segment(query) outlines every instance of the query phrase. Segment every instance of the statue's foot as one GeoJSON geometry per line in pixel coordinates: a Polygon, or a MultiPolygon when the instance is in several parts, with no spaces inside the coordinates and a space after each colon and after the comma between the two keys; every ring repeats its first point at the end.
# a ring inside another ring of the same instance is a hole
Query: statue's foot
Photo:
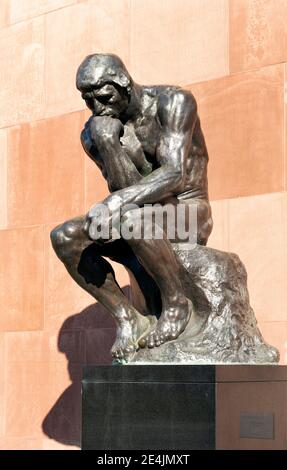
{"type": "Polygon", "coordinates": [[[116,340],[111,350],[111,354],[113,358],[116,362],[123,363],[129,362],[133,357],[135,353],[139,346],[138,344],[141,339],[148,334],[151,324],[149,318],[142,316],[139,313],[135,315],[134,319],[124,321],[118,326],[117,331],[117,335],[116,340]]]}
{"type": "Polygon", "coordinates": [[[154,329],[146,336],[142,338],[139,342],[140,347],[146,347],[152,348],[160,345],[168,341],[175,340],[185,329],[190,319],[192,311],[192,305],[190,300],[185,299],[185,301],[181,301],[179,305],[171,307],[163,312],[154,329]]]}

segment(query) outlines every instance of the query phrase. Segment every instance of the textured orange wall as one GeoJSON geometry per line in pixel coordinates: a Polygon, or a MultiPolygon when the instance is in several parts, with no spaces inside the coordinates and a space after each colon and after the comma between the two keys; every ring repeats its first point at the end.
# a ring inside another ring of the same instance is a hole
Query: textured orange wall
{"type": "MultiPolygon", "coordinates": [[[[196,96],[210,154],[209,178],[215,226],[210,242],[210,246],[238,252],[248,269],[251,300],[265,338],[281,349],[282,364],[287,362],[287,291],[285,285],[287,270],[287,215],[284,82],[287,51],[287,0],[1,0],[0,9],[0,282],[0,449],[46,449],[77,448],[80,435],[80,409],[79,396],[81,363],[108,362],[114,331],[112,322],[90,297],[73,283],[51,249],[48,235],[51,228],[65,219],[84,212],[94,202],[103,198],[107,191],[100,175],[84,155],[79,143],[79,134],[87,114],[74,84],[76,68],[85,55],[94,52],[114,52],[122,57],[135,80],[141,83],[175,83],[189,88],[196,96]]],[[[117,268],[122,287],[128,282],[125,272],[117,268]]]]}

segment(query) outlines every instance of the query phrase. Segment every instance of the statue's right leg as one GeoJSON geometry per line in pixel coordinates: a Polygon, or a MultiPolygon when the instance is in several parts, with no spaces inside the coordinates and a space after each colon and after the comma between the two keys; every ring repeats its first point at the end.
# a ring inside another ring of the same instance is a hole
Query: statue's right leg
{"type": "Polygon", "coordinates": [[[117,326],[117,338],[111,352],[113,357],[119,359],[128,359],[135,351],[138,345],[138,341],[149,329],[150,321],[140,314],[131,304],[120,288],[116,281],[112,266],[102,257],[101,250],[101,246],[97,244],[89,238],[88,233],[86,217],[83,216],[72,219],[53,229],[51,233],[51,241],[54,249],[58,257],[64,264],[68,272],[77,283],[98,301],[105,306],[115,319],[117,326]]]}

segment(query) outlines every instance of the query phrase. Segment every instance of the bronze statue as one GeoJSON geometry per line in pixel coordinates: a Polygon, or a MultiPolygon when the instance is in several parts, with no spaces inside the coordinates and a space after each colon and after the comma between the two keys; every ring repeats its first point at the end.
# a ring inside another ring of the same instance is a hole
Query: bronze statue
{"type": "MultiPolygon", "coordinates": [[[[95,54],[87,57],[78,69],[76,85],[92,114],[81,134],[81,140],[84,150],[98,166],[107,182],[111,194],[101,203],[108,209],[110,216],[102,217],[97,204],[85,215],[72,219],[55,228],[50,235],[56,253],[74,280],[97,300],[103,304],[112,315],[117,325],[117,338],[112,350],[112,356],[121,361],[131,361],[139,349],[166,351],[160,355],[162,361],[172,360],[169,343],[175,345],[188,330],[192,338],[202,334],[211,318],[210,310],[200,299],[200,292],[190,285],[196,277],[193,268],[213,250],[205,247],[212,228],[211,211],[208,198],[207,172],[208,154],[197,111],[196,100],[190,92],[175,86],[142,86],[135,83],[118,57],[111,54],[95,54]],[[144,205],[184,204],[185,208],[196,207],[197,219],[197,245],[192,256],[196,258],[191,261],[190,253],[186,253],[181,260],[178,237],[169,238],[164,226],[162,239],[130,238],[97,238],[98,227],[110,229],[112,215],[117,219],[120,229],[133,227],[142,217],[134,218],[134,209],[126,209],[133,203],[143,215],[144,205]],[[132,302],[125,296],[116,281],[113,270],[106,257],[123,264],[130,273],[133,292],[132,302]],[[186,268],[190,277],[186,281],[186,268]],[[205,314],[200,313],[204,304],[205,314]]],[[[271,362],[279,358],[273,347],[263,359],[271,362]]],[[[151,353],[138,351],[137,357],[147,358],[151,353]]],[[[149,358],[154,361],[158,352],[154,352],[149,358]]]]}

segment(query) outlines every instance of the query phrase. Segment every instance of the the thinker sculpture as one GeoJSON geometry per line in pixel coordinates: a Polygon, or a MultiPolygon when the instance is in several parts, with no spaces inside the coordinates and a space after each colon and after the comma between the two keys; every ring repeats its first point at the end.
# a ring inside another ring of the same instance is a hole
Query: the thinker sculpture
{"type": "Polygon", "coordinates": [[[140,86],[133,81],[122,62],[117,56],[109,54],[95,54],[87,57],[80,66],[77,73],[76,85],[92,114],[81,134],[81,139],[84,150],[98,166],[107,182],[111,195],[93,207],[88,214],[63,223],[52,231],[51,240],[56,253],[74,280],[104,306],[112,314],[117,326],[117,337],[112,349],[112,357],[122,362],[203,363],[228,362],[265,363],[278,361],[278,351],[265,343],[256,325],[256,320],[249,304],[245,269],[236,255],[205,247],[212,228],[211,211],[208,198],[207,171],[208,155],[197,112],[196,100],[190,92],[175,86],[140,86]],[[156,220],[144,221],[144,208],[146,204],[185,208],[185,228],[191,232],[196,229],[196,245],[188,249],[178,235],[179,222],[176,218],[175,235],[168,238],[167,226],[155,227],[156,220]],[[147,238],[141,233],[140,237],[99,237],[98,232],[111,233],[111,223],[116,220],[121,232],[136,231],[136,225],[143,223],[159,229],[160,237],[147,238]],[[106,257],[124,265],[130,273],[132,300],[128,299],[117,284],[113,270],[106,257]],[[196,210],[196,221],[191,215],[190,207],[196,210]],[[107,207],[108,215],[103,215],[102,206],[107,207]]]}

